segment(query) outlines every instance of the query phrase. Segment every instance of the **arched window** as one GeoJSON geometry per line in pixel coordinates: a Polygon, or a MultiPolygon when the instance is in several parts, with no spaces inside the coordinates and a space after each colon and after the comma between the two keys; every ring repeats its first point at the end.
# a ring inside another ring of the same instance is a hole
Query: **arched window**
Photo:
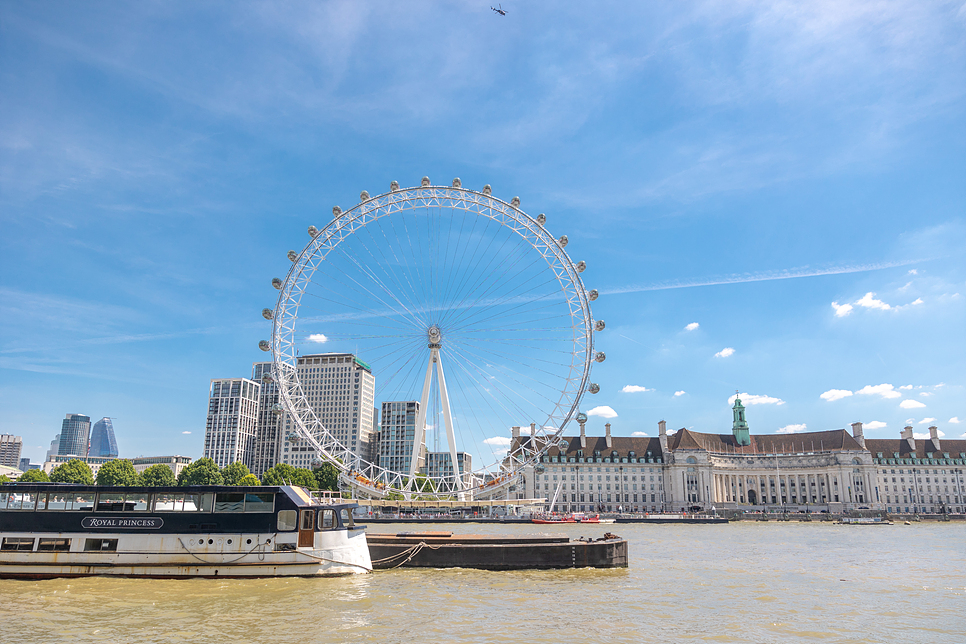
{"type": "Polygon", "coordinates": [[[689,456],[686,461],[689,464],[696,464],[697,462],[696,458],[692,456],[689,456]]]}

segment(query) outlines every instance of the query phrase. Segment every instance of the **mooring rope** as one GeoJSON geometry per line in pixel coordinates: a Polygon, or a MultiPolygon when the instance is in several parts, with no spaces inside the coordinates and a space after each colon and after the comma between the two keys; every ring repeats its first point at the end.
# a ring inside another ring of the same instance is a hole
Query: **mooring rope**
{"type": "Polygon", "coordinates": [[[443,545],[433,546],[421,541],[413,546],[388,557],[372,561],[374,568],[376,564],[389,562],[398,558],[404,557],[408,555],[402,562],[385,569],[390,570],[403,566],[414,558],[423,548],[428,548],[432,550],[437,550],[443,545]]]}
{"type": "MultiPolygon", "coordinates": [[[[207,565],[224,565],[234,563],[251,554],[256,550],[271,542],[270,538],[265,544],[257,543],[252,549],[233,560],[217,562],[207,561],[198,556],[187,548],[180,537],[178,537],[179,542],[186,552],[196,559],[207,565]]],[[[360,568],[368,572],[372,572],[372,569],[360,564],[344,561],[336,560],[312,554],[302,551],[294,550],[296,554],[302,555],[313,559],[360,568]]],[[[264,562],[264,551],[259,551],[259,560],[264,562]]]]}

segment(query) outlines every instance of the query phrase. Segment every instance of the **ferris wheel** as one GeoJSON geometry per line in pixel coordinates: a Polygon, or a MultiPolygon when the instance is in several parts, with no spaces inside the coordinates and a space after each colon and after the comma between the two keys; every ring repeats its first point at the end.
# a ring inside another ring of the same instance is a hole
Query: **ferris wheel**
{"type": "Polygon", "coordinates": [[[489,184],[479,192],[463,188],[458,178],[449,186],[435,186],[424,176],[419,187],[402,188],[393,180],[389,192],[374,197],[362,191],[359,204],[348,210],[333,207],[333,220],[320,228],[309,226],[310,242],[300,251],[288,251],[292,266],[284,280],[273,278],[273,286],[280,291],[275,309],[263,309],[263,316],[273,322],[272,340],[259,342],[260,349],[273,352],[273,376],[280,400],[274,411],[284,417],[287,436],[311,447],[318,457],[338,465],[343,480],[371,497],[399,491],[406,496],[467,499],[512,484],[522,468],[559,443],[585,392],[597,393],[600,387],[590,381],[591,366],[606,359],[594,346],[594,332],[604,330],[605,322],[593,319],[590,303],[598,298],[597,290],[586,290],[580,276],[587,264],[569,259],[566,236],[555,238],[546,230],[546,215],[529,216],[516,196],[508,202],[493,197],[489,184]],[[354,381],[328,367],[306,368],[305,363],[334,361],[333,356],[348,356],[371,375],[354,381]],[[327,405],[334,405],[345,416],[333,416],[327,405]]]}

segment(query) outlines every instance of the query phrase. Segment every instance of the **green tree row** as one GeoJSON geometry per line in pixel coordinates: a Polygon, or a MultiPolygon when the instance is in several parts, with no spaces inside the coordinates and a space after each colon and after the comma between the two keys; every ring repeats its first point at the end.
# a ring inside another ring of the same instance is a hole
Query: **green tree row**
{"type": "Polygon", "coordinates": [[[41,469],[29,470],[18,479],[22,482],[58,482],[90,485],[119,486],[152,486],[220,485],[241,486],[277,485],[298,485],[313,490],[338,490],[338,471],[329,462],[314,470],[297,468],[280,462],[264,473],[261,483],[242,462],[233,462],[221,470],[211,458],[202,458],[185,467],[176,478],[170,468],[163,464],[153,465],[140,474],[136,473],[132,461],[125,459],[114,459],[101,466],[95,479],[89,466],[81,460],[75,459],[62,464],[53,469],[49,476],[41,469]]]}

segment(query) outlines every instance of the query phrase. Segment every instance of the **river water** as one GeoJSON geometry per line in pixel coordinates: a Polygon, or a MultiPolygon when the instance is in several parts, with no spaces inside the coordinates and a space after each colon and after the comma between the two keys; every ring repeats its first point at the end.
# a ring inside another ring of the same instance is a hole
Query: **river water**
{"type": "MultiPolygon", "coordinates": [[[[94,578],[35,582],[0,580],[3,641],[12,642],[254,642],[276,644],[292,642],[677,642],[681,641],[762,642],[966,643],[966,525],[959,523],[880,526],[844,526],[771,522],[718,525],[670,525],[552,526],[555,532],[598,537],[608,528],[629,540],[630,565],[628,569],[497,572],[456,569],[444,570],[401,569],[347,578],[171,581],[94,578]]],[[[480,534],[539,532],[542,526],[458,525],[371,525],[370,532],[441,530],[480,534]]]]}

